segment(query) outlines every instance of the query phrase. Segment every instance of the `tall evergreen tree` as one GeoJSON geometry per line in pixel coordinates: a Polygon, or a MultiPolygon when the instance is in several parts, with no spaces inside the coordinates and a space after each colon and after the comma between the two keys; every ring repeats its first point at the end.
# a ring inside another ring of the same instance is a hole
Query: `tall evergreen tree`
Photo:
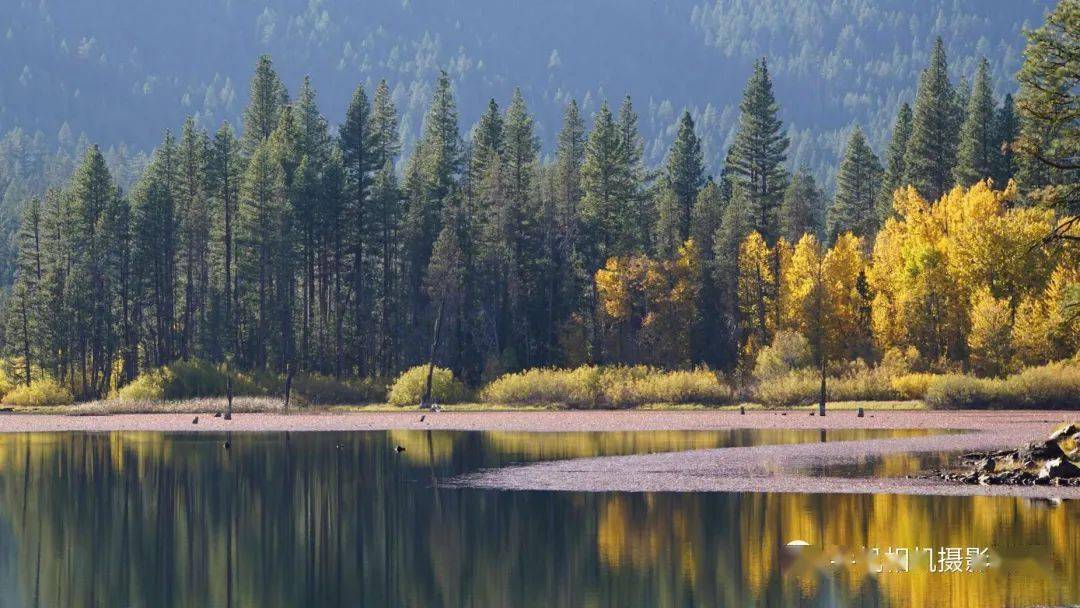
{"type": "Polygon", "coordinates": [[[378,165],[383,155],[379,147],[380,138],[375,131],[375,124],[369,102],[362,86],[358,86],[346,111],[345,121],[339,129],[339,143],[344,171],[346,199],[345,213],[351,229],[347,235],[351,253],[350,281],[353,305],[351,313],[352,333],[351,337],[355,345],[354,364],[362,367],[367,357],[366,349],[368,329],[368,286],[365,249],[369,235],[370,191],[374,172],[381,168],[385,161],[378,165]]]}
{"type": "Polygon", "coordinates": [[[836,193],[826,219],[826,235],[829,243],[834,242],[839,235],[849,232],[861,237],[873,237],[878,228],[878,216],[875,202],[881,186],[881,176],[883,171],[879,162],[866,140],[860,128],[856,127],[849,139],[837,176],[836,193]]]}
{"type": "Polygon", "coordinates": [[[469,157],[468,176],[470,190],[475,193],[481,186],[487,175],[492,164],[501,162],[501,151],[503,139],[503,119],[496,100],[490,99],[487,108],[474,129],[469,157]]]}
{"type": "Polygon", "coordinates": [[[1074,1],[1062,1],[1049,13],[1044,25],[1027,33],[1028,41],[1024,63],[1017,76],[1020,83],[1020,90],[1016,102],[1021,124],[1020,135],[1014,147],[1020,158],[1020,188],[1032,202],[1057,209],[1065,216],[1050,236],[1076,241],[1076,229],[1080,224],[1080,129],[1077,118],[1080,113],[1080,97],[1076,94],[1080,81],[1080,63],[1076,59],[1080,41],[1080,4],[1074,1]]]}
{"type": "Polygon", "coordinates": [[[213,359],[231,358],[236,355],[236,334],[238,324],[235,281],[236,277],[236,226],[241,184],[243,174],[242,161],[239,155],[239,144],[230,125],[225,122],[215,134],[207,165],[207,194],[211,198],[214,215],[211,252],[214,297],[210,299],[212,326],[207,332],[216,339],[210,353],[213,359]]]}
{"type": "Polygon", "coordinates": [[[635,229],[627,224],[632,218],[626,212],[627,202],[624,197],[631,191],[633,178],[620,131],[605,101],[594,117],[593,128],[589,134],[580,171],[582,192],[581,211],[584,232],[583,242],[591,252],[586,259],[587,268],[598,268],[607,257],[633,252],[627,249],[626,235],[635,229]]]}
{"type": "Polygon", "coordinates": [[[957,165],[954,170],[954,179],[958,185],[968,187],[976,182],[993,176],[995,169],[999,166],[1000,142],[996,140],[995,106],[989,72],[989,63],[984,57],[980,62],[971,94],[968,100],[965,117],[960,129],[959,135],[957,165]]]}
{"type": "Polygon", "coordinates": [[[893,212],[893,192],[907,183],[905,159],[912,128],[912,112],[910,106],[906,103],[902,103],[893,127],[892,138],[886,156],[886,165],[878,198],[877,205],[878,223],[882,224],[893,212]]]}
{"type": "Polygon", "coordinates": [[[912,128],[904,161],[906,181],[912,185],[928,200],[936,200],[953,186],[952,172],[956,162],[956,145],[958,126],[956,118],[954,93],[947,74],[947,61],[943,44],[939,36],[935,41],[929,65],[924,70],[921,76],[912,117],[912,128]]]}
{"type": "Polygon", "coordinates": [[[741,185],[746,196],[746,209],[752,229],[763,235],[768,243],[774,242],[778,234],[778,219],[777,214],[787,182],[787,173],[784,167],[789,139],[782,131],[782,123],[778,116],[779,109],[774,96],[766,59],[762,58],[755,63],[753,73],[746,86],[740,106],[740,120],[727,167],[733,179],[741,185]]]}
{"type": "Polygon", "coordinates": [[[811,174],[804,168],[795,172],[789,185],[785,192],[780,211],[780,236],[789,243],[797,243],[804,234],[818,235],[822,228],[822,211],[824,207],[824,195],[811,174]]]}
{"type": "Polygon", "coordinates": [[[675,139],[668,154],[666,166],[665,185],[670,196],[661,197],[661,203],[670,203],[658,207],[657,230],[657,250],[670,255],[689,237],[692,211],[697,199],[698,192],[704,182],[704,168],[700,141],[694,131],[694,122],[688,111],[684,110],[675,139]]]}
{"type": "MultiPolygon", "coordinates": [[[[405,244],[404,275],[404,289],[408,311],[404,323],[415,333],[422,323],[422,317],[426,312],[428,301],[422,284],[436,237],[441,229],[442,212],[451,195],[455,193],[460,175],[463,158],[462,144],[458,128],[458,115],[449,78],[444,71],[440,76],[425,118],[423,132],[408,163],[405,178],[406,210],[403,221],[402,234],[405,244]]],[[[417,360],[420,354],[415,348],[410,359],[417,360]]],[[[418,339],[415,334],[409,343],[415,343],[418,339]]]]}
{"type": "Polygon", "coordinates": [[[39,292],[42,280],[41,240],[42,236],[42,215],[41,202],[36,198],[30,200],[24,209],[17,239],[17,252],[15,280],[6,303],[4,340],[7,354],[14,363],[11,370],[12,375],[19,383],[29,386],[33,379],[35,365],[40,366],[41,362],[36,360],[37,353],[42,350],[40,320],[42,315],[38,309],[41,303],[39,292]]]}
{"type": "Polygon", "coordinates": [[[995,165],[992,174],[995,184],[999,187],[1004,187],[1010,180],[1014,178],[1017,170],[1017,163],[1012,145],[1019,135],[1020,130],[1019,119],[1015,111],[1015,104],[1012,94],[1006,94],[1002,106],[995,115],[994,124],[993,144],[997,152],[995,165]]]}
{"type": "Polygon", "coordinates": [[[179,159],[177,209],[179,224],[178,237],[180,252],[178,263],[178,276],[183,294],[180,315],[180,325],[178,350],[181,358],[187,358],[196,354],[206,356],[197,340],[205,337],[205,318],[202,314],[208,289],[209,269],[210,212],[208,205],[205,181],[209,142],[205,133],[197,129],[193,119],[189,118],[184,124],[179,145],[179,159]]]}
{"type": "Polygon", "coordinates": [[[646,191],[648,178],[643,162],[644,143],[639,131],[637,114],[634,109],[631,97],[627,95],[620,106],[617,121],[617,127],[622,151],[620,160],[625,166],[624,173],[629,177],[620,196],[622,200],[618,210],[624,230],[619,248],[627,253],[646,249],[654,231],[653,223],[654,215],[648,205],[649,201],[646,191]]]}
{"type": "Polygon", "coordinates": [[[243,150],[250,156],[261,141],[266,140],[277,126],[282,108],[288,103],[287,93],[284,85],[275,71],[269,55],[261,55],[258,61],[253,79],[250,84],[249,103],[243,114],[243,150]]]}
{"type": "Polygon", "coordinates": [[[142,327],[140,337],[143,341],[144,362],[152,367],[165,365],[175,357],[175,327],[178,244],[176,201],[179,190],[179,152],[173,135],[167,132],[163,141],[157,149],[149,166],[132,193],[133,263],[137,273],[136,281],[135,322],[142,327]]]}

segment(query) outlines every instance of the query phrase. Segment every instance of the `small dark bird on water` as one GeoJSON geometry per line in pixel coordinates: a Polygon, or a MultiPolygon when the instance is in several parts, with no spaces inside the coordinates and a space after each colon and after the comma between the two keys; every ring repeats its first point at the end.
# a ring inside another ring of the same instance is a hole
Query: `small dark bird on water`
{"type": "Polygon", "coordinates": [[[222,416],[221,412],[215,412],[214,417],[217,418],[221,418],[222,416]]]}
{"type": "Polygon", "coordinates": [[[815,416],[816,415],[814,411],[811,411],[809,415],[811,416],[815,416]]]}
{"type": "Polygon", "coordinates": [[[198,424],[199,419],[197,415],[193,420],[192,423],[193,424],[198,424]]]}
{"type": "Polygon", "coordinates": [[[786,416],[787,414],[788,413],[785,412],[781,413],[781,416],[786,416]]]}
{"type": "Polygon", "coordinates": [[[857,417],[864,417],[864,411],[862,407],[859,407],[857,411],[857,417]]]}
{"type": "Polygon", "coordinates": [[[426,415],[422,415],[419,420],[419,422],[424,422],[426,415]]]}
{"type": "Polygon", "coordinates": [[[407,451],[406,450],[406,448],[398,444],[395,448],[395,452],[399,453],[407,451]]]}
{"type": "Polygon", "coordinates": [[[228,450],[229,449],[231,448],[231,442],[229,441],[225,441],[223,444],[224,449],[228,450]]]}

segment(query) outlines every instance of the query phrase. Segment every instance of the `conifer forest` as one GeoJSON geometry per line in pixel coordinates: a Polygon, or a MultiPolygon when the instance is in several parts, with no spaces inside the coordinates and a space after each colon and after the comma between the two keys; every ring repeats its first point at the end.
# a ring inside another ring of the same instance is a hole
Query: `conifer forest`
{"type": "Polygon", "coordinates": [[[749,61],[731,137],[717,167],[705,160],[706,141],[719,141],[684,109],[666,151],[647,151],[639,114],[649,101],[610,90],[584,108],[581,100],[563,99],[560,125],[536,120],[529,96],[509,82],[471,125],[463,121],[458,101],[464,94],[445,71],[430,84],[420,129],[404,137],[402,98],[391,81],[359,84],[348,99],[325,100],[314,77],[286,84],[270,55],[255,57],[240,122],[159,124],[156,148],[128,175],[98,145],[85,140],[65,182],[54,179],[20,199],[2,327],[4,365],[16,385],[52,379],[82,401],[105,397],[148,372],[189,359],[245,371],[382,381],[432,359],[471,388],[518,370],[621,364],[675,370],[709,368],[737,380],[760,368],[764,349],[782,356],[785,344],[798,343],[822,366],[879,365],[902,357],[913,369],[996,377],[1075,356],[1080,343],[1080,102],[1075,98],[1080,61],[1080,1],[1062,0],[1028,30],[1018,73],[1002,77],[985,58],[961,68],[951,63],[942,38],[928,40],[912,98],[899,104],[882,139],[871,124],[850,123],[838,162],[826,171],[797,163],[783,109],[801,102],[781,95],[769,55],[749,61]],[[342,120],[329,120],[321,106],[346,107],[342,120]]]}

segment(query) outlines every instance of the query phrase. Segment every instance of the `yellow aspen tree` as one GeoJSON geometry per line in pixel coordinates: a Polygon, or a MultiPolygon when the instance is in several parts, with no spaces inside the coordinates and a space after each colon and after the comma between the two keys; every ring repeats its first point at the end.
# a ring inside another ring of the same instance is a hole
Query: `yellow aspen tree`
{"type": "Polygon", "coordinates": [[[1071,263],[1057,266],[1043,294],[1027,296],[1021,299],[1016,311],[1011,335],[1017,366],[1037,365],[1074,356],[1080,348],[1080,268],[1071,263]]]}
{"type": "Polygon", "coordinates": [[[825,253],[822,270],[826,300],[825,331],[829,358],[853,359],[866,352],[869,341],[869,331],[865,312],[868,305],[866,295],[860,287],[865,268],[862,239],[849,232],[839,236],[831,249],[825,253]]]}
{"type": "Polygon", "coordinates": [[[985,286],[977,291],[972,300],[971,315],[971,329],[967,338],[970,365],[975,373],[986,376],[1003,376],[1010,372],[1013,357],[1011,336],[1012,324],[1011,317],[1012,313],[1007,299],[994,297],[989,287],[985,286]]]}
{"type": "Polygon", "coordinates": [[[743,360],[752,365],[758,349],[770,342],[771,315],[773,304],[771,293],[774,284],[773,267],[769,249],[763,237],[756,231],[749,234],[740,245],[738,261],[738,284],[737,293],[740,327],[743,338],[743,360]]]}
{"type": "Polygon", "coordinates": [[[812,234],[804,234],[794,248],[783,279],[784,289],[787,295],[787,303],[783,317],[784,329],[790,329],[810,339],[817,325],[815,309],[816,287],[820,280],[820,270],[822,266],[822,253],[820,244],[812,234]]]}
{"type": "Polygon", "coordinates": [[[783,321],[788,302],[788,296],[783,278],[787,271],[790,264],[793,251],[793,244],[781,237],[772,249],[771,254],[773,265],[773,279],[772,294],[773,300],[772,313],[769,319],[769,334],[773,336],[783,329],[783,321]]]}

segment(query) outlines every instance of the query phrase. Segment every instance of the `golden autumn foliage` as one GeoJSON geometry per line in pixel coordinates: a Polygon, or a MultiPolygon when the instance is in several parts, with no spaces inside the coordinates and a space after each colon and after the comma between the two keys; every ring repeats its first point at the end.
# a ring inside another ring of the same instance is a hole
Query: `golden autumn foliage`
{"type": "Polygon", "coordinates": [[[775,304],[772,291],[775,281],[770,249],[762,236],[755,231],[749,234],[739,247],[737,297],[739,316],[743,326],[744,343],[743,352],[748,360],[753,360],[758,349],[770,343],[772,313],[775,304]]]}
{"type": "Polygon", "coordinates": [[[674,258],[667,260],[654,260],[645,256],[613,257],[594,275],[608,348],[618,360],[676,367],[688,365],[691,359],[690,336],[696,321],[696,302],[700,285],[700,251],[691,238],[679,248],[674,258]]]}
{"type": "MultiPolygon", "coordinates": [[[[893,201],[897,217],[889,219],[877,237],[867,275],[873,294],[872,325],[875,342],[880,349],[915,347],[922,356],[942,369],[962,365],[973,354],[974,364],[989,373],[1002,373],[1010,367],[1009,354],[1001,351],[1007,344],[990,344],[991,334],[1004,337],[1012,333],[1013,313],[1021,304],[1023,322],[1039,326],[1046,315],[1042,304],[1031,299],[1044,297],[1056,265],[1076,266],[1077,252],[1063,245],[1056,250],[1036,246],[1054,224],[1053,211],[1015,207],[1017,196],[1013,183],[1003,190],[993,190],[987,182],[980,182],[967,189],[957,187],[933,204],[921,198],[913,188],[897,190],[893,201]]],[[[1037,355],[1027,354],[1032,361],[1040,359],[1037,355]]]]}

